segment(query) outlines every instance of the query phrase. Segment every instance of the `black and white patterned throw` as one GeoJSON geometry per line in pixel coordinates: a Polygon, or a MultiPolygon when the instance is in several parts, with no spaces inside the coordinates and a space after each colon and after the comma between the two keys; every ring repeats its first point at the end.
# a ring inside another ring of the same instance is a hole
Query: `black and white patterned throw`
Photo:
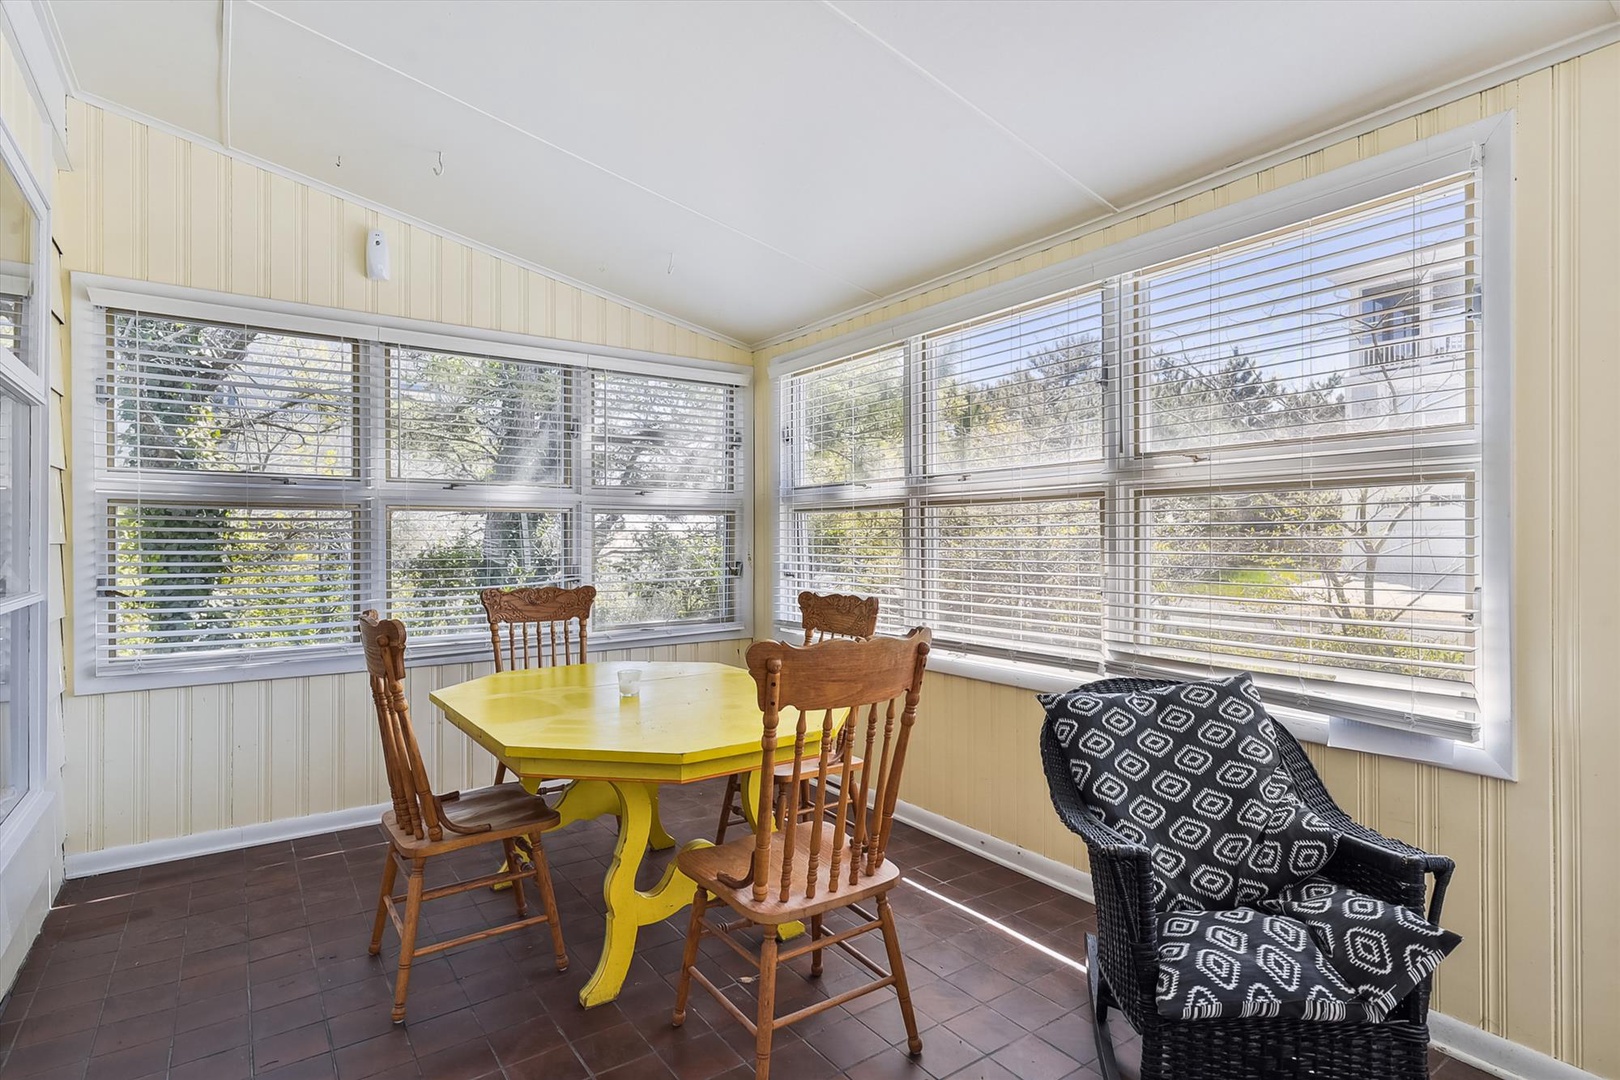
{"type": "Polygon", "coordinates": [[[1171,912],[1159,920],[1157,1010],[1172,1019],[1197,1020],[1225,1017],[1284,1017],[1324,1021],[1381,1022],[1460,942],[1460,936],[1438,927],[1401,905],[1387,904],[1319,877],[1292,886],[1255,907],[1203,913],[1171,912]]]}
{"type": "Polygon", "coordinates": [[[1106,824],[1152,853],[1155,908],[1178,911],[1222,910],[1252,904],[1318,872],[1332,856],[1339,837],[1329,824],[1296,800],[1293,781],[1283,765],[1272,724],[1247,673],[1222,679],[1172,684],[1150,690],[1100,694],[1083,687],[1060,694],[1040,695],[1053,734],[1069,759],[1071,775],[1087,808],[1106,824]]]}

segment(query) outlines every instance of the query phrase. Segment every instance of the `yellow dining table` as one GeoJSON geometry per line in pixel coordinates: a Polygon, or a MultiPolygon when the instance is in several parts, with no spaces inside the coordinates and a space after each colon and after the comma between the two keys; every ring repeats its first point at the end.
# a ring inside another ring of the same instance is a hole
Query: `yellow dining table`
{"type": "MultiPolygon", "coordinates": [[[[573,779],[557,807],[563,826],[609,814],[620,819],[616,848],[605,878],[606,928],[602,954],[579,999],[587,1007],[615,1000],[631,964],[639,928],[664,920],[690,903],[696,885],[671,862],[659,883],[647,891],[635,886],[646,848],[665,849],[675,844],[658,819],[658,787],[746,773],[744,807],[752,822],[758,804],[761,722],[755,682],[746,670],[714,662],[598,662],[495,673],[435,691],[429,696],[451,722],[504,763],[533,792],[546,779],[573,779]],[[638,696],[620,697],[616,677],[625,668],[641,672],[638,696]]],[[[793,748],[789,739],[781,757],[791,761],[793,748]]],[[[819,724],[815,728],[806,741],[819,742],[819,724]]],[[[709,846],[708,840],[692,840],[687,847],[709,846]]]]}

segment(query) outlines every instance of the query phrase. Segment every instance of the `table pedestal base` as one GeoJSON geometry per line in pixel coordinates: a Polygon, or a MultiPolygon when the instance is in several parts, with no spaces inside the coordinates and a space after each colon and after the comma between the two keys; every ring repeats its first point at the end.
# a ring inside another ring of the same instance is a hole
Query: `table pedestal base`
{"type": "MultiPolygon", "coordinates": [[[[609,814],[620,819],[614,855],[605,877],[606,927],[602,954],[589,981],[580,991],[580,1001],[586,1008],[616,999],[632,962],[639,927],[664,920],[689,905],[696,885],[671,862],[660,880],[650,891],[636,888],[637,873],[650,842],[661,849],[675,845],[657,817],[657,784],[584,780],[572,784],[557,807],[562,820],[559,827],[609,814]]],[[[688,846],[709,846],[708,841],[694,840],[688,846]]]]}
{"type": "MultiPolygon", "coordinates": [[[[606,926],[602,954],[591,977],[579,994],[581,1004],[588,1007],[610,1002],[618,996],[633,959],[639,928],[668,918],[691,903],[696,886],[672,861],[655,887],[644,891],[636,887],[638,872],[648,846],[666,850],[677,842],[666,833],[658,817],[658,784],[644,782],[583,780],[572,783],[556,807],[561,819],[558,828],[610,814],[620,820],[613,859],[605,876],[606,926]]],[[[747,775],[745,806],[751,819],[758,800],[758,774],[747,775]]],[[[785,924],[779,928],[779,938],[788,939],[804,932],[799,924],[785,924]]],[[[712,846],[708,840],[691,840],[682,850],[712,846]]]]}

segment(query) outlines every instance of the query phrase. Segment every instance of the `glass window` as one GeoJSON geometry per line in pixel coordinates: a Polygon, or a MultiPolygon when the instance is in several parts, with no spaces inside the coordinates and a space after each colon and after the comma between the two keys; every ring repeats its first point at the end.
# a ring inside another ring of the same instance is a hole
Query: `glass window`
{"type": "Polygon", "coordinates": [[[245,662],[354,657],[356,617],[367,607],[387,611],[442,651],[483,654],[489,638],[478,591],[491,586],[592,583],[598,587],[597,627],[627,638],[669,625],[695,630],[736,626],[742,436],[735,387],[725,383],[440,349],[210,319],[107,308],[105,349],[85,350],[79,368],[98,416],[86,427],[99,513],[81,526],[101,542],[86,669],[91,679],[141,675],[149,686],[222,678],[245,662]],[[625,499],[646,500],[632,513],[619,508],[625,499]]]}
{"type": "Polygon", "coordinates": [[[569,585],[579,579],[568,567],[570,523],[562,511],[397,509],[389,513],[388,550],[388,592],[391,614],[405,622],[414,638],[465,635],[488,625],[478,592],[488,587],[527,585],[569,585]]]}
{"type": "Polygon", "coordinates": [[[787,376],[782,383],[783,503],[779,621],[796,623],[799,589],[878,595],[885,630],[927,623],[942,646],[982,655],[1173,675],[1250,667],[1302,700],[1355,701],[1358,717],[1472,737],[1483,636],[1492,632],[1481,604],[1484,501],[1483,341],[1473,302],[1482,282],[1480,179],[1466,172],[960,325],[950,326],[787,376]]]}

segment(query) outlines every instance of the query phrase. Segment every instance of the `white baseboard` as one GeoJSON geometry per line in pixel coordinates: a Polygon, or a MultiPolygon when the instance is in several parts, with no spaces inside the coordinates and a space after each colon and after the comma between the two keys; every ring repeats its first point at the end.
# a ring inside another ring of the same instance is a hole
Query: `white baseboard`
{"type": "Polygon", "coordinates": [[[1601,1080],[1598,1076],[1444,1014],[1430,1011],[1429,1022],[1432,1045],[1455,1059],[1506,1080],[1601,1080]]]}
{"type": "Polygon", "coordinates": [[[1091,903],[1095,902],[1091,875],[1087,872],[981,832],[938,814],[900,800],[896,805],[896,819],[1000,865],[1091,903]]]}
{"type": "MultiPolygon", "coordinates": [[[[1601,1080],[1598,1076],[1449,1016],[1431,1011],[1429,1021],[1432,1045],[1449,1056],[1505,1080],[1601,1080]]],[[[904,802],[897,803],[896,819],[998,864],[1089,902],[1094,902],[1093,884],[1089,873],[976,830],[948,818],[904,802]]]]}
{"type": "Polygon", "coordinates": [[[389,803],[346,809],[104,849],[91,852],[71,853],[66,856],[66,877],[72,879],[271,843],[377,823],[389,803]]]}

